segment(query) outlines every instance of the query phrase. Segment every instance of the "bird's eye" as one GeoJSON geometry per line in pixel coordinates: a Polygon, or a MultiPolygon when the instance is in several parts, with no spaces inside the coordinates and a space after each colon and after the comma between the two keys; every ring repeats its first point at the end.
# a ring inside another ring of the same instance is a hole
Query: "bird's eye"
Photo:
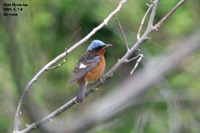
{"type": "Polygon", "coordinates": [[[103,47],[96,47],[95,50],[98,51],[103,47]]]}

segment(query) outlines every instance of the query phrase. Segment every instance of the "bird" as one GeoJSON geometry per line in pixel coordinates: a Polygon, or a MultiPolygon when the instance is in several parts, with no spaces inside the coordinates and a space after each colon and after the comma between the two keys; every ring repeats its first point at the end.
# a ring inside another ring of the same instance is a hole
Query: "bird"
{"type": "Polygon", "coordinates": [[[69,85],[76,81],[77,81],[78,84],[80,88],[79,89],[77,94],[77,98],[76,102],[79,103],[84,103],[85,101],[85,97],[86,87],[88,83],[91,83],[101,78],[105,70],[106,64],[104,54],[107,48],[112,46],[112,44],[106,44],[103,42],[99,40],[93,40],[88,47],[86,52],[82,55],[77,64],[72,74],[70,82],[67,84],[69,85]]]}

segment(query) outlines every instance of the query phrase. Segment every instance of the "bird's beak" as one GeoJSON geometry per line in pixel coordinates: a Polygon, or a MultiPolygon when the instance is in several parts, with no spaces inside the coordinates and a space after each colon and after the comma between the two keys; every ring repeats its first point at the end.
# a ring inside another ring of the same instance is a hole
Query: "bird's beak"
{"type": "Polygon", "coordinates": [[[105,47],[106,48],[114,46],[111,44],[106,44],[105,47]]]}

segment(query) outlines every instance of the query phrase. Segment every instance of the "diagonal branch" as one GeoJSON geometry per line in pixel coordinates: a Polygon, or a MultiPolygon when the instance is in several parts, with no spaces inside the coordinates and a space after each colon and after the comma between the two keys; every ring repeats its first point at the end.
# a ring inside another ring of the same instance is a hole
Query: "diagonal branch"
{"type": "Polygon", "coordinates": [[[146,15],[144,15],[139,28],[138,31],[137,36],[137,40],[141,39],[140,38],[141,31],[142,29],[147,16],[152,8],[153,6],[153,4],[149,5],[149,7],[145,14],[146,15]]]}
{"type": "Polygon", "coordinates": [[[153,24],[156,13],[158,5],[158,3],[161,1],[159,0],[155,0],[153,3],[153,8],[151,13],[150,16],[147,28],[147,30],[152,30],[153,26],[153,24]]]}
{"type": "Polygon", "coordinates": [[[172,15],[178,7],[179,7],[187,0],[181,0],[171,11],[158,22],[154,27],[155,30],[158,30],[159,27],[172,15]]]}
{"type": "Polygon", "coordinates": [[[118,19],[117,17],[116,20],[117,22],[123,37],[124,41],[126,45],[127,51],[129,51],[129,48],[127,40],[125,35],[123,31],[123,29],[121,25],[119,20],[118,19]]]}

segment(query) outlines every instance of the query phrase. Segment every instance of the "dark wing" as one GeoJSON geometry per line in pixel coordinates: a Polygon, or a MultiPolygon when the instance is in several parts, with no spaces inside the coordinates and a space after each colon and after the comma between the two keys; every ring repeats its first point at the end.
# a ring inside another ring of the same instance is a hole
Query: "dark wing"
{"type": "Polygon", "coordinates": [[[83,77],[90,71],[98,64],[100,60],[100,56],[94,54],[90,52],[86,52],[80,59],[72,74],[72,77],[68,85],[82,78],[83,77]]]}

